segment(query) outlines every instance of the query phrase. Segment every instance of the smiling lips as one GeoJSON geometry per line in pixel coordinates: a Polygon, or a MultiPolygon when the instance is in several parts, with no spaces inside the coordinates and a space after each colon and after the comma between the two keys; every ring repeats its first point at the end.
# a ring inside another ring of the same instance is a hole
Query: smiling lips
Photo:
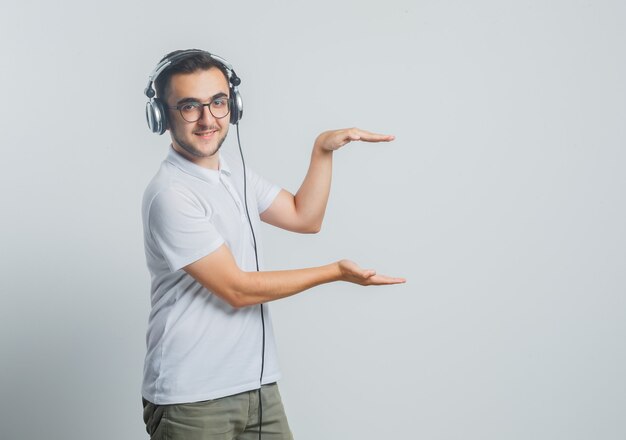
{"type": "Polygon", "coordinates": [[[212,136],[214,134],[218,132],[218,129],[210,129],[210,130],[194,132],[194,135],[198,136],[202,138],[208,138],[212,136]]]}

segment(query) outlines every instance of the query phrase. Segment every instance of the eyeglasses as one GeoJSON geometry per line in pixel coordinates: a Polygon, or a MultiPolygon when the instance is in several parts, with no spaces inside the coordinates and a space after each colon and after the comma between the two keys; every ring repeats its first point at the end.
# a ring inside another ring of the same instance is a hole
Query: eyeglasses
{"type": "Polygon", "coordinates": [[[219,119],[223,118],[229,114],[229,100],[227,96],[220,96],[205,104],[194,101],[189,101],[177,106],[168,106],[169,109],[178,109],[182,118],[187,122],[196,122],[201,118],[205,107],[208,107],[209,111],[214,118],[219,119]]]}

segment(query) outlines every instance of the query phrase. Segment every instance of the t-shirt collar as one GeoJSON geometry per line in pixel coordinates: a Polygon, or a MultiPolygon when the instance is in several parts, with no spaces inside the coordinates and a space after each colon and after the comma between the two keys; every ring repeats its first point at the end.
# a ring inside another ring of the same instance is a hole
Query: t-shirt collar
{"type": "Polygon", "coordinates": [[[179,153],[170,145],[166,161],[188,174],[210,183],[218,183],[220,178],[220,174],[223,174],[227,176],[231,176],[231,170],[226,161],[220,154],[219,159],[219,170],[208,169],[195,164],[187,159],[179,153]]]}

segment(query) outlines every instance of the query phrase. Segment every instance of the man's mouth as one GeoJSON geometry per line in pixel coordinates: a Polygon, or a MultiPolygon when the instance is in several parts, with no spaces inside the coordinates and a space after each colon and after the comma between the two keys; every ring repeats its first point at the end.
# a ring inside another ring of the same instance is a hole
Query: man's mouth
{"type": "Polygon", "coordinates": [[[207,130],[194,132],[194,136],[195,135],[202,138],[209,138],[214,134],[218,132],[218,130],[216,129],[211,129],[207,130]]]}

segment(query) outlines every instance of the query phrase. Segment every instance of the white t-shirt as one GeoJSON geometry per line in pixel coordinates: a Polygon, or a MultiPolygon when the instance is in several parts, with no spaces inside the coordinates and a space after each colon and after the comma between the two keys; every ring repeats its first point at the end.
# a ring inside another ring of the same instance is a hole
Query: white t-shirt
{"type": "MultiPolygon", "coordinates": [[[[142,206],[145,252],[151,279],[151,312],[149,318],[142,396],[155,404],[185,403],[213,399],[259,388],[262,352],[262,327],[260,305],[236,309],[204,287],[181,268],[209,254],[225,243],[229,248],[240,268],[245,271],[256,271],[253,242],[243,200],[243,173],[240,161],[226,161],[221,152],[219,170],[205,169],[187,160],[170,147],[168,155],[145,191],[142,206]]],[[[262,264],[259,214],[267,209],[281,189],[270,183],[246,167],[248,205],[259,252],[259,264],[262,264]]],[[[263,384],[275,382],[280,376],[269,310],[265,304],[266,347],[263,384]]]]}

